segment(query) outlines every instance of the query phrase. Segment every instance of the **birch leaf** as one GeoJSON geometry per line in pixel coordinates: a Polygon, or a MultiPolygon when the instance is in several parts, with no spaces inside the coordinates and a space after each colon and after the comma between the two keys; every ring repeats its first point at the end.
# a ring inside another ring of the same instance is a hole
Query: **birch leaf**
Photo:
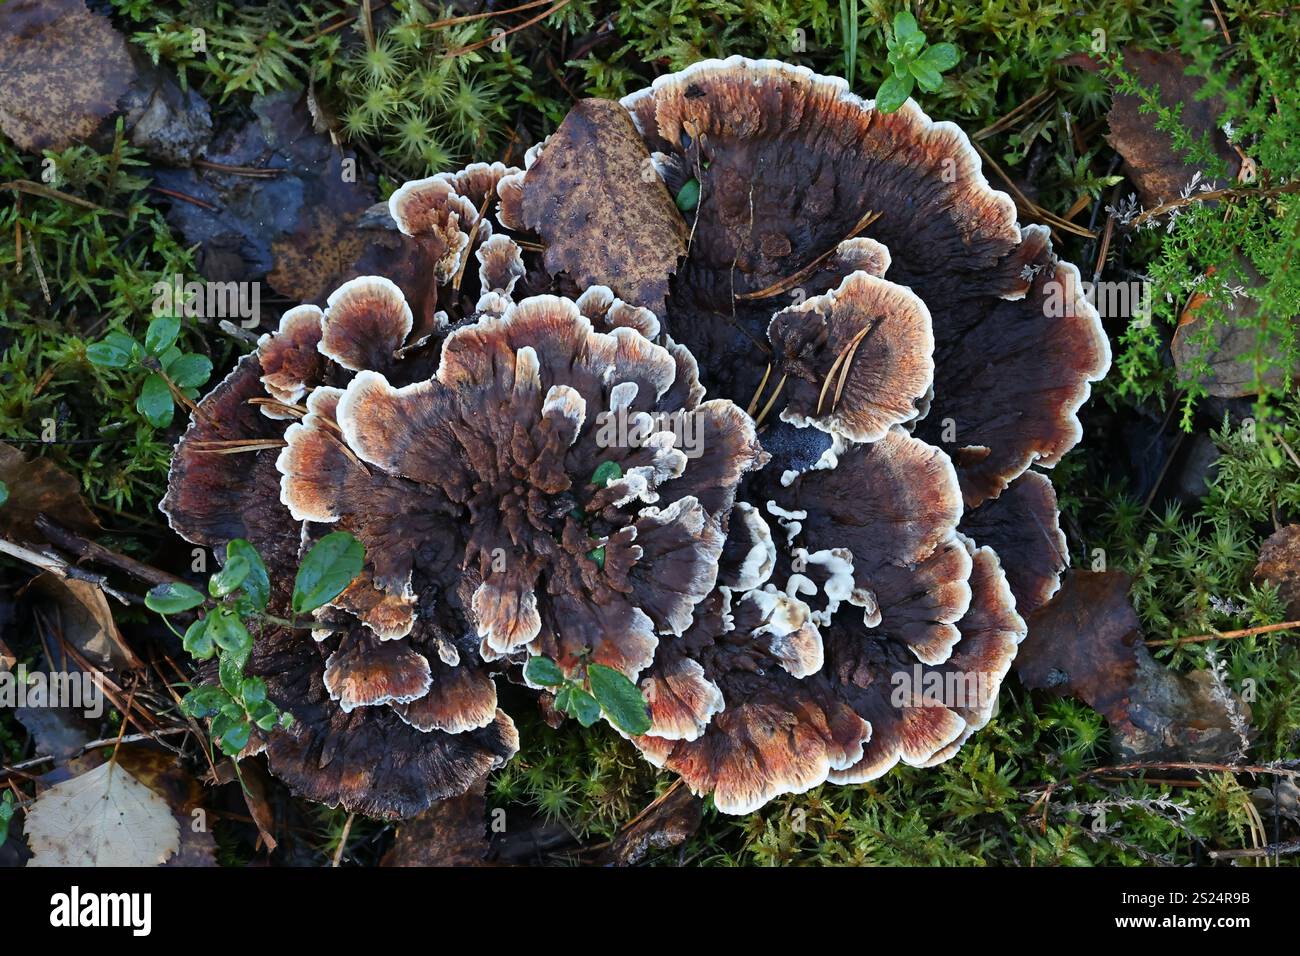
{"type": "Polygon", "coordinates": [[[139,867],[160,865],[177,852],[180,845],[180,828],[166,801],[120,766],[107,761],[92,770],[54,786],[40,795],[27,814],[25,832],[34,855],[29,866],[118,866],[139,867]]]}

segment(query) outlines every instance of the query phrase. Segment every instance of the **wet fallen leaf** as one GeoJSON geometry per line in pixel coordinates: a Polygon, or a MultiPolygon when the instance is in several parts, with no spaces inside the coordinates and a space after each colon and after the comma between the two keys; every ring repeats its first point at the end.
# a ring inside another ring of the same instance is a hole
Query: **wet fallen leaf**
{"type": "Polygon", "coordinates": [[[1285,525],[1266,539],[1261,548],[1254,575],[1257,581],[1276,585],[1281,599],[1286,603],[1288,620],[1300,619],[1300,525],[1285,525]]]}
{"type": "Polygon", "coordinates": [[[1120,760],[1229,760],[1241,745],[1225,705],[1217,698],[1209,670],[1180,674],[1154,661],[1142,640],[1141,625],[1128,597],[1130,578],[1122,572],[1071,571],[1064,577],[1060,591],[1046,605],[1028,616],[1029,632],[1016,657],[1015,669],[1023,685],[1062,696],[1076,696],[1105,716],[1112,731],[1112,750],[1120,760]]]}
{"type": "Polygon", "coordinates": [[[564,271],[582,288],[598,283],[610,286],[619,298],[663,315],[670,279],[686,249],[688,228],[661,178],[650,174],[649,154],[626,109],[610,100],[586,99],[576,104],[528,171],[524,186],[523,215],[526,226],[539,232],[546,245],[545,266],[553,275],[564,271]]]}
{"type": "MultiPolygon", "coordinates": [[[[1171,342],[1172,357],[1183,378],[1200,382],[1213,397],[1233,398],[1256,394],[1262,386],[1277,389],[1285,384],[1286,369],[1276,362],[1276,346],[1271,339],[1261,339],[1262,327],[1257,317],[1258,303],[1248,292],[1264,284],[1256,271],[1247,265],[1242,265],[1245,292],[1222,302],[1221,314],[1210,318],[1206,295],[1198,293],[1190,297],[1171,342]],[[1202,358],[1208,367],[1208,373],[1198,367],[1202,358]],[[1256,351],[1260,353],[1257,367],[1256,351]]],[[[1300,361],[1292,369],[1292,376],[1300,374],[1300,361]]],[[[1212,266],[1206,273],[1212,275],[1216,270],[1212,266]]]]}
{"type": "MultiPolygon", "coordinates": [[[[340,153],[327,137],[315,132],[303,94],[289,90],[252,99],[253,119],[220,128],[205,151],[205,160],[226,167],[280,170],[276,175],[254,176],[211,166],[179,170],[157,170],[157,184],[203,203],[175,200],[166,217],[182,233],[187,244],[198,245],[197,260],[201,274],[213,281],[245,281],[265,278],[271,287],[295,300],[313,301],[332,289],[338,272],[349,265],[364,246],[364,238],[355,235],[354,224],[376,199],[373,188],[356,176],[355,157],[340,153]]],[[[276,317],[263,308],[264,325],[273,324],[276,317]]]]}
{"type": "Polygon", "coordinates": [[[373,205],[340,235],[337,254],[327,256],[310,269],[297,272],[298,280],[288,279],[294,258],[278,260],[277,270],[284,269],[285,281],[297,281],[302,283],[295,293],[284,290],[291,297],[323,306],[332,290],[358,276],[384,276],[399,286],[412,310],[414,328],[406,341],[413,343],[438,329],[438,284],[429,265],[429,258],[419,241],[400,232],[390,214],[386,202],[373,205]]]}
{"type": "MultiPolygon", "coordinates": [[[[1114,96],[1108,119],[1110,128],[1107,140],[1123,158],[1126,172],[1137,187],[1141,201],[1147,208],[1177,198],[1197,172],[1208,173],[1185,161],[1173,145],[1169,134],[1156,128],[1157,114],[1139,111],[1140,98],[1124,94],[1114,96]]],[[[1208,134],[1214,151],[1235,177],[1240,159],[1217,124],[1224,106],[1218,97],[1200,100],[1195,97],[1205,81],[1188,73],[1189,60],[1177,51],[1158,52],[1126,48],[1123,52],[1124,66],[1147,88],[1158,87],[1161,104],[1171,108],[1181,108],[1180,121],[1196,140],[1208,134]]]]}
{"type": "Polygon", "coordinates": [[[110,761],[41,793],[26,814],[25,834],[34,854],[29,866],[156,866],[164,863],[180,849],[180,828],[165,800],[123,768],[110,761]]]}
{"type": "Polygon", "coordinates": [[[81,711],[70,707],[43,706],[15,707],[12,713],[22,726],[33,736],[36,753],[53,758],[55,765],[60,765],[81,752],[82,748],[96,737],[95,729],[81,711]]]}
{"type": "Polygon", "coordinates": [[[630,866],[640,862],[651,849],[661,849],[680,845],[697,831],[702,819],[703,802],[684,786],[677,786],[654,803],[622,830],[600,854],[597,861],[607,865],[630,866]]]}
{"type": "Polygon", "coordinates": [[[50,603],[43,611],[54,613],[49,622],[59,628],[62,638],[98,667],[106,669],[138,669],[145,666],[125,642],[115,623],[104,592],[94,584],[74,579],[64,579],[48,572],[36,577],[31,586],[36,593],[48,599],[50,603]]]}
{"type": "Polygon", "coordinates": [[[338,285],[339,279],[364,252],[370,237],[356,228],[357,219],[371,204],[372,194],[354,185],[343,185],[341,162],[345,159],[332,152],[315,190],[310,182],[304,182],[312,196],[304,205],[297,223],[289,232],[272,243],[272,255],[276,266],[267,276],[268,284],[278,292],[294,300],[308,302],[321,300],[338,285]]]}
{"type": "Polygon", "coordinates": [[[35,519],[40,512],[56,516],[63,526],[82,532],[96,533],[99,528],[98,522],[81,497],[79,482],[47,460],[38,458],[28,461],[18,449],[0,441],[0,478],[8,492],[8,498],[0,506],[0,536],[28,542],[44,541],[44,535],[36,528],[35,519]]]}
{"type": "Polygon", "coordinates": [[[393,845],[383,857],[381,865],[389,867],[440,866],[483,866],[488,850],[485,790],[485,778],[478,781],[463,795],[436,802],[430,808],[399,827],[393,845]]]}
{"type": "Polygon", "coordinates": [[[0,128],[21,148],[32,153],[47,149],[59,150],[91,138],[102,122],[116,110],[118,99],[125,93],[135,73],[125,40],[105,17],[89,12],[80,0],[15,0],[0,6],[0,128]]]}

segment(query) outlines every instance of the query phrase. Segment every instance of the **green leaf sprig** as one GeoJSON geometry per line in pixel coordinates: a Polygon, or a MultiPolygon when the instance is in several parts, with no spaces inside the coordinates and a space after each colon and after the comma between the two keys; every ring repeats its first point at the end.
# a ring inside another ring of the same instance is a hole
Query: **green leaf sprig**
{"type": "Polygon", "coordinates": [[[919,28],[913,15],[904,9],[894,17],[892,34],[886,41],[888,62],[893,72],[882,82],[875,99],[875,107],[883,113],[892,113],[899,109],[911,94],[915,86],[926,92],[937,92],[942,86],[942,73],[954,67],[960,60],[959,50],[952,43],[941,43],[927,46],[926,36],[919,28]]]}

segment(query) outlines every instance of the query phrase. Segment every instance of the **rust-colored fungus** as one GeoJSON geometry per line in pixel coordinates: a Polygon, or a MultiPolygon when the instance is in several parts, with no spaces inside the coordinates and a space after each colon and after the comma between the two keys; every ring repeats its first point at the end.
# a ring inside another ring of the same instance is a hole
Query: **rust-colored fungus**
{"type": "Polygon", "coordinates": [[[495,678],[537,655],[575,681],[601,663],[638,682],[651,728],[631,739],[643,754],[731,813],[750,813],[777,795],[876,778],[899,762],[925,767],[946,760],[989,719],[1031,611],[1054,593],[1067,558],[1050,481],[1030,465],[1054,466],[1081,435],[1076,413],[1109,364],[1108,342],[1071,266],[1055,257],[1045,229],[1019,226],[1011,199],[989,187],[971,144],[954,124],[933,122],[912,103],[883,115],[837,80],[784,64],[735,58],[697,64],[617,103],[587,100],[518,169],[487,163],[402,185],[389,200],[390,223],[414,250],[391,275],[352,274],[323,305],[295,307],[203,402],[178,450],[164,509],[180,534],[209,547],[249,537],[281,579],[305,547],[334,527],[352,532],[366,547],[364,572],[316,616],[315,631],[264,632],[249,665],[298,722],[264,742],[273,770],[307,796],[381,816],[406,816],[466,787],[518,749],[513,723],[498,707],[495,678]],[[671,200],[694,180],[699,196],[683,217],[671,200]]]}

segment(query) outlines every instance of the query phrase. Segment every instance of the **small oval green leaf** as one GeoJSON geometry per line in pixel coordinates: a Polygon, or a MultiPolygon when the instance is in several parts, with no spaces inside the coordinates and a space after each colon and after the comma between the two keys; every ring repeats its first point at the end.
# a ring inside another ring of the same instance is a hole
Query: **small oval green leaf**
{"type": "MultiPolygon", "coordinates": [[[[241,669],[252,646],[252,638],[241,619],[231,611],[222,609],[209,616],[208,632],[216,645],[236,662],[241,669]]],[[[230,689],[232,694],[238,693],[238,684],[234,689],[230,689]]]]}
{"type": "Polygon", "coordinates": [[[629,735],[645,734],[650,728],[651,724],[649,709],[637,686],[619,671],[601,664],[592,663],[588,665],[587,674],[592,694],[604,711],[611,724],[629,735]]]}
{"type": "Polygon", "coordinates": [[[590,727],[600,718],[602,709],[597,700],[581,688],[574,688],[569,701],[568,712],[577,719],[582,727],[590,727]]]}
{"type": "Polygon", "coordinates": [[[209,584],[209,592],[214,597],[224,597],[240,587],[251,572],[251,566],[246,558],[237,555],[233,557],[228,556],[225,564],[220,571],[210,577],[209,584]]]}
{"type": "Polygon", "coordinates": [[[101,340],[88,346],[86,352],[88,360],[96,366],[108,368],[123,368],[130,364],[139,346],[133,338],[124,332],[116,330],[109,333],[101,340]]]}
{"type": "Polygon", "coordinates": [[[960,59],[960,53],[957,47],[950,43],[941,43],[928,47],[917,60],[938,71],[943,72],[956,66],[960,59]]]}
{"type": "Polygon", "coordinates": [[[163,369],[176,386],[183,389],[195,387],[203,384],[208,381],[212,370],[212,362],[207,356],[191,353],[186,353],[165,364],[163,369]]]}
{"type": "Polygon", "coordinates": [[[325,604],[340,594],[361,571],[364,561],[364,550],[360,542],[348,532],[334,532],[324,537],[313,546],[304,559],[296,577],[292,599],[292,607],[295,613],[307,613],[325,604]]]}
{"type": "Polygon", "coordinates": [[[213,685],[204,685],[193,689],[182,698],[181,705],[182,711],[191,717],[202,718],[214,716],[221,712],[232,700],[223,688],[213,685]]]}
{"type": "Polygon", "coordinates": [[[245,539],[240,538],[229,541],[226,548],[227,564],[238,558],[246,562],[249,567],[249,572],[242,582],[241,586],[255,608],[260,611],[265,610],[269,602],[270,592],[269,574],[264,562],[254,546],[245,539]]]}
{"type": "Polygon", "coordinates": [[[211,658],[215,652],[215,645],[207,629],[208,622],[206,616],[193,622],[186,631],[183,637],[183,648],[193,657],[200,660],[206,660],[211,658]]]}
{"type": "Polygon", "coordinates": [[[565,683],[565,676],[559,666],[552,660],[543,656],[531,656],[525,665],[524,674],[529,683],[539,686],[556,686],[565,683]]]}
{"type": "Polygon", "coordinates": [[[160,356],[169,349],[176,340],[180,329],[180,323],[177,318],[169,316],[160,316],[151,321],[146,331],[145,342],[145,349],[151,355],[160,356]]]}
{"type": "Polygon", "coordinates": [[[205,599],[203,594],[194,588],[182,582],[166,582],[155,587],[146,594],[145,603],[149,609],[162,614],[175,614],[195,607],[203,603],[205,599]]]}
{"type": "Polygon", "coordinates": [[[684,183],[674,199],[680,211],[689,212],[695,209],[698,205],[701,193],[700,183],[697,179],[693,178],[684,183]]]}
{"type": "Polygon", "coordinates": [[[164,428],[171,424],[174,413],[173,398],[165,380],[158,373],[151,373],[145,379],[135,404],[138,412],[154,427],[164,428]]]}
{"type": "Polygon", "coordinates": [[[884,80],[880,87],[875,100],[875,107],[883,113],[892,113],[899,109],[906,101],[912,90],[913,81],[910,76],[905,77],[891,76],[884,80]]]}

